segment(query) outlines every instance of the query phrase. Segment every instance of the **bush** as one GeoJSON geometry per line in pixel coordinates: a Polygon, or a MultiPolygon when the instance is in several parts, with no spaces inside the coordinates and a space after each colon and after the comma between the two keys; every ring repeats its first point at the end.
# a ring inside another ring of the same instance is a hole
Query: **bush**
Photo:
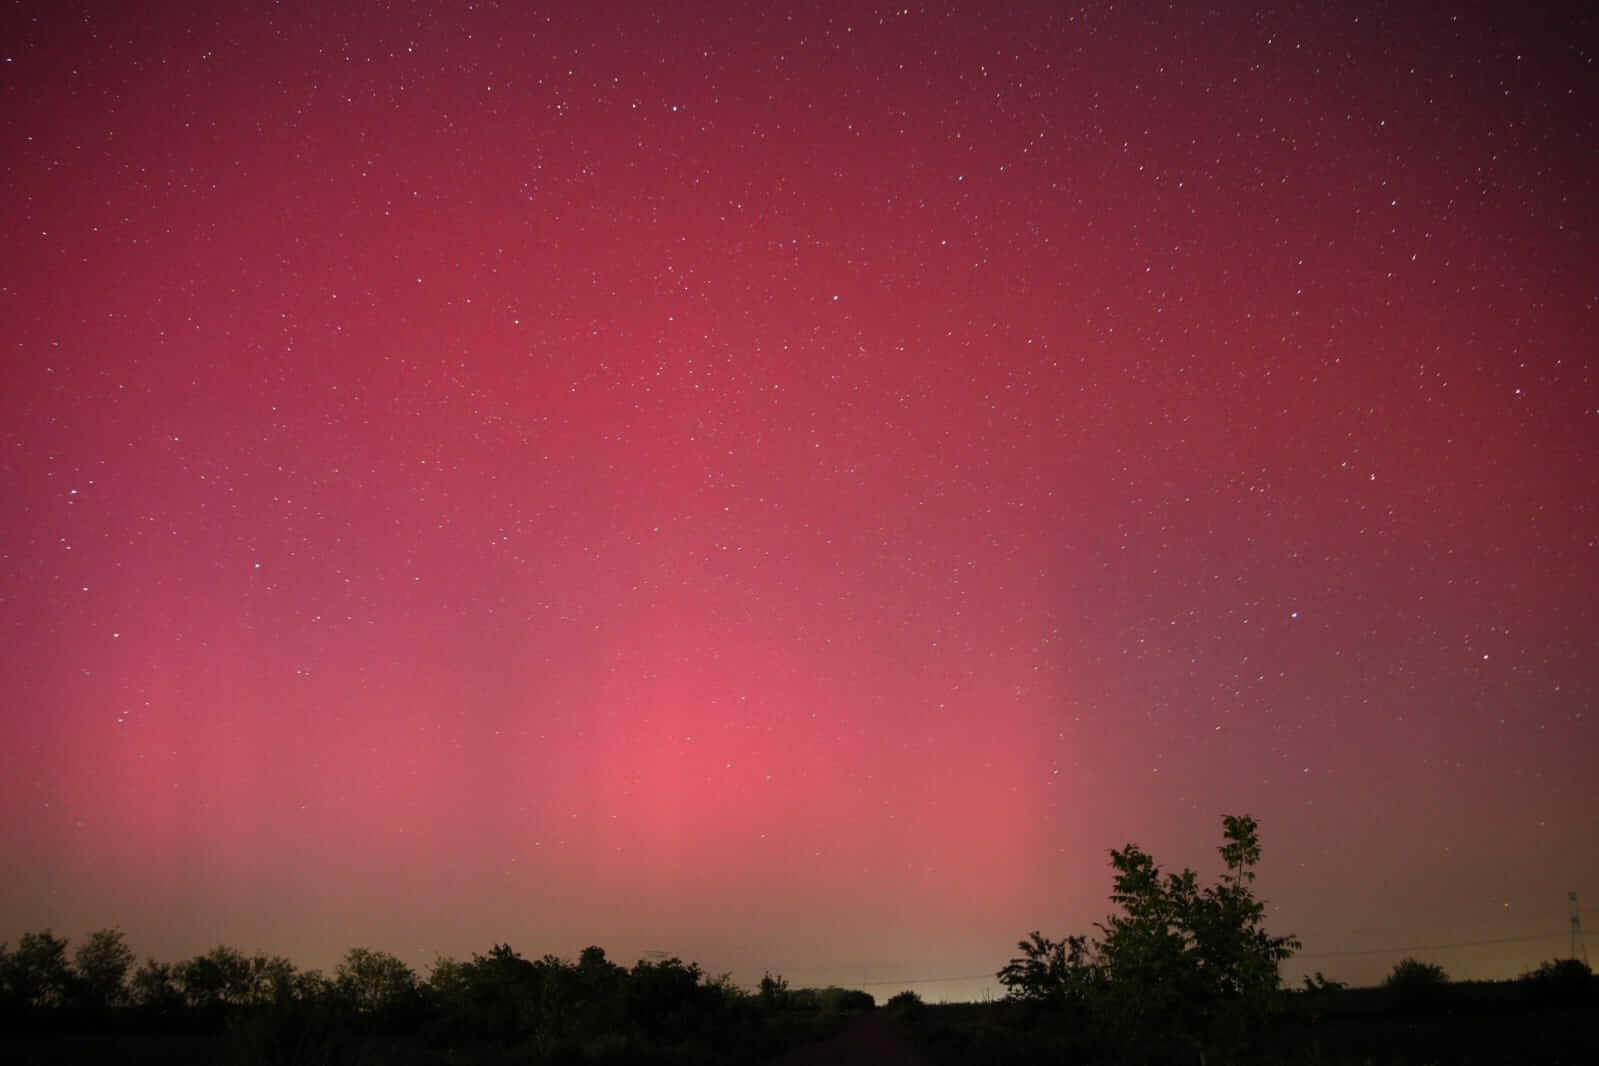
{"type": "Polygon", "coordinates": [[[1387,990],[1393,1006],[1404,1009],[1412,1009],[1439,1005],[1444,997],[1449,985],[1449,979],[1442,965],[1426,963],[1409,956],[1396,964],[1383,983],[1383,988],[1387,990]]]}
{"type": "Polygon", "coordinates": [[[1594,996],[1595,986],[1592,969],[1581,959],[1569,958],[1543,962],[1538,968],[1523,975],[1520,980],[1531,985],[1539,1002],[1556,1006],[1578,1006],[1587,1004],[1594,996]]]}
{"type": "Polygon", "coordinates": [[[891,997],[887,1002],[885,1006],[890,1013],[900,1017],[908,1018],[917,1016],[924,1008],[924,1004],[919,994],[912,990],[905,990],[891,997]]]}
{"type": "Polygon", "coordinates": [[[1448,984],[1448,977],[1442,965],[1421,962],[1413,957],[1408,957],[1396,964],[1384,981],[1384,987],[1401,990],[1411,990],[1432,989],[1448,984]]]}
{"type": "Polygon", "coordinates": [[[841,988],[836,986],[830,986],[821,990],[820,997],[823,1011],[838,1013],[846,1012],[869,1011],[875,1007],[875,999],[871,994],[862,990],[841,988]]]}

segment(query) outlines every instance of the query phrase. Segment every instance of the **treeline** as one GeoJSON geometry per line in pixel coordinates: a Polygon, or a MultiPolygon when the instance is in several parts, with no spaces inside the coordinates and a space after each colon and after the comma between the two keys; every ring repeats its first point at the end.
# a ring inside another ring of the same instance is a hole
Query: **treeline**
{"type": "Polygon", "coordinates": [[[1599,984],[1586,961],[1574,958],[1549,960],[1512,980],[1451,981],[1443,966],[1408,957],[1396,964],[1378,987],[1350,988],[1345,983],[1327,979],[1319,972],[1304,978],[1301,987],[1292,991],[1285,1000],[1285,1007],[1302,1016],[1392,1013],[1419,1014],[1454,1011],[1488,1011],[1527,1008],[1599,1007],[1599,984]]]}
{"type": "Polygon", "coordinates": [[[15,947],[0,944],[0,1019],[10,1033],[182,1034],[223,1040],[227,1057],[244,1063],[370,1060],[374,1043],[385,1046],[385,1062],[753,1062],[827,1033],[849,1015],[875,1006],[870,994],[845,988],[792,989],[780,978],[767,975],[753,992],[674,957],[619,966],[598,947],[586,948],[575,962],[549,955],[529,960],[503,943],[468,960],[440,959],[424,978],[396,956],[365,948],[350,949],[331,974],[299,969],[287,958],[220,947],[175,965],[151,959],[138,965],[120,930],[95,931],[76,948],[47,930],[24,935],[15,947]]]}

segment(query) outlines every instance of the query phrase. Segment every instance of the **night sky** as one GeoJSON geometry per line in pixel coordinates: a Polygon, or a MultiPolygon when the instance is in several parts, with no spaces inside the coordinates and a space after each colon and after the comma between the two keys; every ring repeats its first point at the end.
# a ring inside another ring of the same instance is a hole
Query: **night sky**
{"type": "Polygon", "coordinates": [[[9,4],[0,19],[0,634],[0,938],[120,925],[139,954],[175,961],[224,943],[326,969],[354,944],[391,951],[419,968],[507,941],[526,955],[668,951],[751,986],[763,973],[953,998],[979,994],[1027,931],[1086,932],[1109,911],[1107,849],[1137,840],[1165,864],[1216,873],[1221,813],[1260,818],[1270,927],[1305,941],[1289,970],[1369,982],[1415,951],[1458,977],[1510,977],[1566,950],[1568,890],[1599,897],[1599,429],[1595,25],[1504,4],[1325,4],[1295,8],[957,3],[921,7],[470,3],[9,4]]]}

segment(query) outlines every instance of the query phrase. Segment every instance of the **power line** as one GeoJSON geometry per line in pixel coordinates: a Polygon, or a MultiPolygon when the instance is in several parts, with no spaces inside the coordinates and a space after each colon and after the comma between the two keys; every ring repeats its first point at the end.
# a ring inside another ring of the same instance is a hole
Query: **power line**
{"type": "MultiPolygon", "coordinates": [[[[1539,935],[1478,940],[1314,952],[1295,952],[1293,959],[1317,959],[1335,957],[1362,956],[1500,945],[1515,943],[1528,943],[1561,939],[1564,934],[1545,934],[1539,935]]],[[[908,976],[889,979],[865,980],[850,982],[855,986],[866,987],[901,986],[977,980],[992,981],[997,979],[996,971],[974,974],[923,976],[908,976]]]]}
{"type": "Polygon", "coordinates": [[[1321,958],[1341,956],[1355,956],[1417,951],[1444,950],[1454,948],[1483,946],[1553,940],[1561,939],[1562,934],[1544,934],[1540,935],[1432,944],[1301,953],[1296,952],[1293,958],[1321,958]]]}
{"type": "Polygon", "coordinates": [[[995,972],[979,974],[926,977],[918,977],[857,982],[863,987],[868,986],[877,987],[881,986],[941,983],[972,980],[995,980],[995,972]]]}

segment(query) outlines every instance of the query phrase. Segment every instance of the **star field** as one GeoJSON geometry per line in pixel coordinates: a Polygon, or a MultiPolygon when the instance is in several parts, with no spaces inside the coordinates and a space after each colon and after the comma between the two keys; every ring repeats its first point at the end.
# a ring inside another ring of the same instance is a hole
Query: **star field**
{"type": "MultiPolygon", "coordinates": [[[[508,941],[526,953],[665,949],[751,984],[765,970],[893,992],[922,978],[993,972],[1026,930],[1084,931],[1108,909],[1106,850],[1136,839],[1166,864],[1213,870],[1219,813],[1261,818],[1272,928],[1304,939],[1303,969],[1371,982],[1412,943],[1508,942],[1434,953],[1453,976],[1511,976],[1564,949],[1566,891],[1597,892],[1599,382],[1595,371],[1593,23],[1496,5],[1339,5],[1295,12],[1103,6],[621,5],[162,5],[154,14],[94,3],[9,8],[0,33],[0,315],[8,355],[0,411],[0,857],[9,873],[0,936],[121,925],[139,952],[175,960],[222,942],[325,967],[353,944],[391,950],[416,966],[508,941]]],[[[976,980],[927,985],[929,996],[977,994],[976,980]]]]}

